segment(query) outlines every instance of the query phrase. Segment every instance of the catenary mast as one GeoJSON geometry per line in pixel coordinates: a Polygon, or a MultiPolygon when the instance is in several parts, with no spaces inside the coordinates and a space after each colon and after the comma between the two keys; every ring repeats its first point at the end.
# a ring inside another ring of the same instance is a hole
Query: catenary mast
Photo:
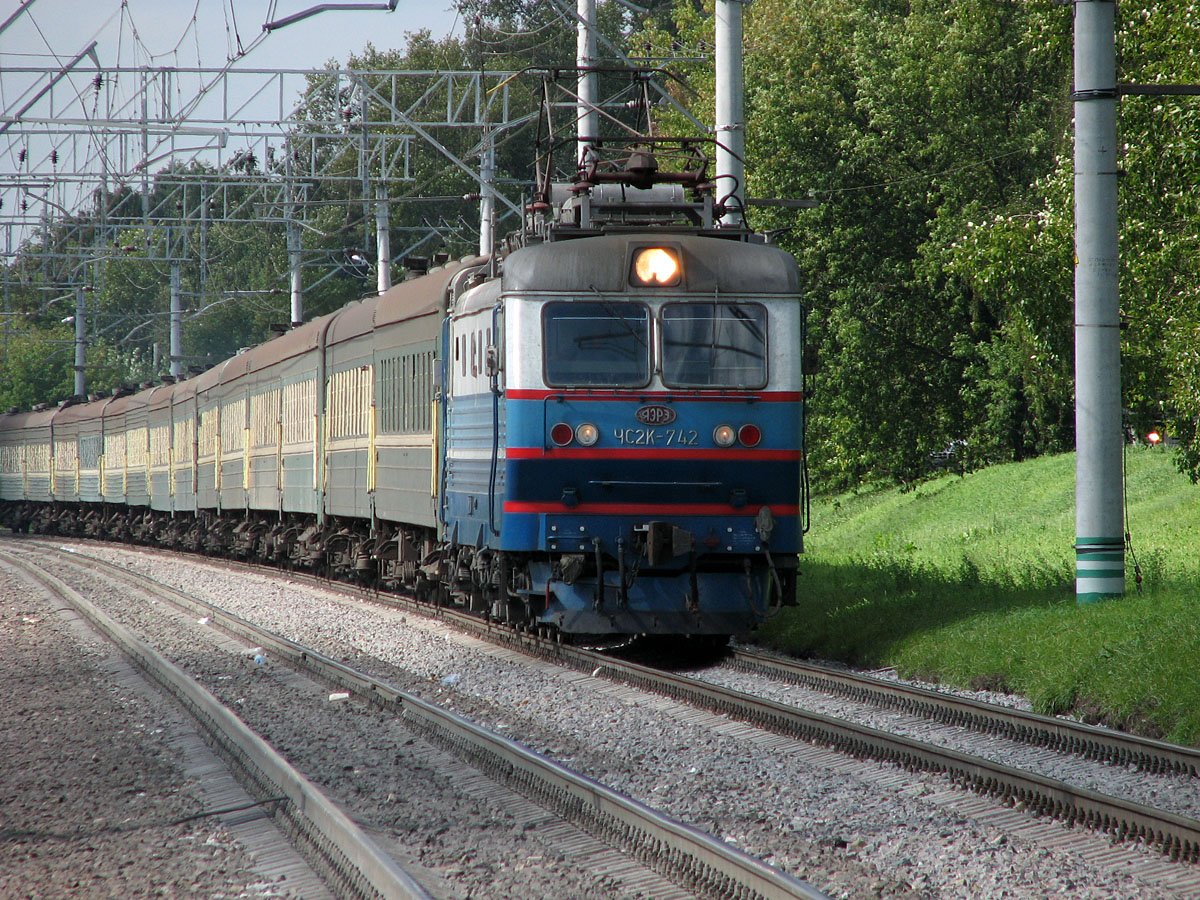
{"type": "Polygon", "coordinates": [[[1114,0],[1074,0],[1075,223],[1076,237],[1075,295],[1076,398],[1076,594],[1078,603],[1092,602],[1124,594],[1124,531],[1123,524],[1119,298],[1118,294],[1117,153],[1116,117],[1118,92],[1115,73],[1114,0]]]}

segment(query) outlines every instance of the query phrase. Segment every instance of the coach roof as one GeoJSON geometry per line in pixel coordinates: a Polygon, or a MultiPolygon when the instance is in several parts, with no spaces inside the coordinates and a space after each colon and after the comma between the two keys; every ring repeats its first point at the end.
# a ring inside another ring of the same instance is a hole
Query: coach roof
{"type": "Polygon", "coordinates": [[[379,296],[379,301],[376,311],[376,327],[441,312],[450,283],[463,269],[480,264],[486,260],[482,257],[467,257],[432,270],[426,275],[404,281],[389,289],[379,296]]]}

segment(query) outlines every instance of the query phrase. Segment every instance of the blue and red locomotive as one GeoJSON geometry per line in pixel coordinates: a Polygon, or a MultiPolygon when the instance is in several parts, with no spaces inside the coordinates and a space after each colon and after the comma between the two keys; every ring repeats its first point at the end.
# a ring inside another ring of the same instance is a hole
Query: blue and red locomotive
{"type": "Polygon", "coordinates": [[[802,317],[793,262],[777,248],[696,235],[637,232],[548,242],[520,249],[507,258],[499,281],[465,293],[450,316],[450,341],[455,350],[478,341],[484,349],[482,370],[460,365],[449,373],[442,513],[446,528],[480,553],[509,557],[508,571],[518,576],[508,599],[539,620],[571,633],[734,633],[761,619],[769,606],[793,595],[796,556],[801,548],[803,389],[799,352],[802,317]]]}
{"type": "Polygon", "coordinates": [[[805,520],[803,316],[796,265],[789,255],[741,227],[715,225],[711,187],[700,172],[656,182],[650,152],[629,155],[638,165],[586,172],[571,186],[543,190],[518,248],[446,265],[238,355],[197,377],[122,395],[0,417],[0,518],[13,528],[151,542],[345,574],[463,604],[515,625],[552,628],[565,635],[725,635],[750,630],[776,606],[793,602],[805,520]]]}

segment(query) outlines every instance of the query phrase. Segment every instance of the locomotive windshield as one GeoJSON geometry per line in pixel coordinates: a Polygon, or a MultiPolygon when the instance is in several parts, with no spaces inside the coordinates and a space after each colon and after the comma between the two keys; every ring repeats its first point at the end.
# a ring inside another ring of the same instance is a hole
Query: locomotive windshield
{"type": "Polygon", "coordinates": [[[649,311],[643,304],[615,301],[547,302],[543,314],[546,384],[557,386],[595,385],[627,387],[643,387],[650,382],[649,311]]]}
{"type": "Polygon", "coordinates": [[[680,387],[724,387],[761,388],[767,383],[766,310],[758,304],[738,303],[672,303],[664,306],[662,312],[662,373],[664,384],[680,387]]]}

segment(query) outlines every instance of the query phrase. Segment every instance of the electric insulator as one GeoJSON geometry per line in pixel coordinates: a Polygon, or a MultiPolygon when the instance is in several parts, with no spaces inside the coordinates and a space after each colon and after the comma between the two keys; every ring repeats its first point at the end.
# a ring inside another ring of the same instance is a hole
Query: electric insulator
{"type": "Polygon", "coordinates": [[[52,149],[50,153],[50,160],[53,166],[56,166],[58,161],[59,156],[57,149],[52,149]]]}
{"type": "Polygon", "coordinates": [[[27,155],[27,149],[23,148],[19,150],[18,157],[19,163],[24,163],[26,159],[27,155]]]}
{"type": "Polygon", "coordinates": [[[100,91],[104,82],[104,74],[99,72],[93,77],[93,87],[96,92],[100,91]]]}

